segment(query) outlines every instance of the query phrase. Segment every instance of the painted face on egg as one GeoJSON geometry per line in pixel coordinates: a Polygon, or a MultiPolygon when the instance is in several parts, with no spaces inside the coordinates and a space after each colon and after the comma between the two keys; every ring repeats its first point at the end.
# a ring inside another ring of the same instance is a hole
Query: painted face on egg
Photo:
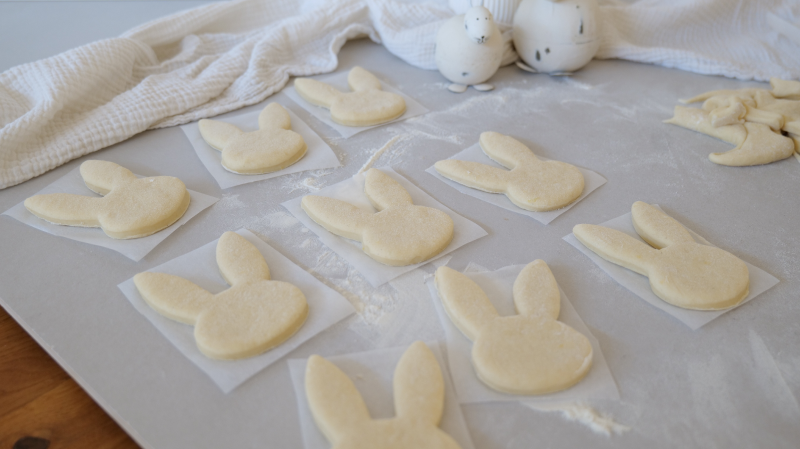
{"type": "Polygon", "coordinates": [[[485,43],[490,37],[493,32],[494,26],[494,21],[491,13],[485,7],[479,6],[471,8],[465,13],[464,20],[464,25],[469,38],[479,44],[485,43]]]}

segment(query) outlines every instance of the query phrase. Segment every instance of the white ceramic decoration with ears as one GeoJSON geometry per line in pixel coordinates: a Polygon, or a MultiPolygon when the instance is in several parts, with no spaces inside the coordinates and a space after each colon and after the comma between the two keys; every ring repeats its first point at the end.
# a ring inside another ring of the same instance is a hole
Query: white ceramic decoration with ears
{"type": "MultiPolygon", "coordinates": [[[[512,26],[514,15],[521,0],[484,0],[483,4],[493,15],[495,23],[506,26],[512,26]]],[[[471,0],[449,0],[448,4],[453,11],[457,14],[464,14],[472,5],[471,0]]]]}
{"type": "Polygon", "coordinates": [[[553,74],[566,74],[576,71],[585,65],[592,59],[599,49],[599,29],[598,8],[596,0],[523,0],[516,11],[513,26],[513,37],[515,48],[524,63],[518,61],[517,65],[524,70],[553,74]]]}
{"type": "Polygon", "coordinates": [[[496,72],[500,66],[503,54],[503,46],[502,37],[489,10],[482,6],[483,0],[480,0],[480,4],[467,10],[465,14],[452,17],[441,26],[437,35],[435,53],[435,60],[438,69],[443,76],[453,83],[447,88],[453,92],[460,93],[465,91],[469,85],[480,91],[493,90],[493,85],[486,83],[496,72]]]}
{"type": "Polygon", "coordinates": [[[423,342],[415,342],[406,351],[398,363],[394,373],[393,386],[396,417],[388,419],[372,419],[363,399],[353,383],[340,369],[322,357],[315,355],[310,357],[306,368],[305,385],[309,406],[317,426],[336,449],[374,448],[391,449],[460,449],[458,443],[438,427],[444,408],[445,393],[443,376],[437,361],[431,350],[423,342]]]}

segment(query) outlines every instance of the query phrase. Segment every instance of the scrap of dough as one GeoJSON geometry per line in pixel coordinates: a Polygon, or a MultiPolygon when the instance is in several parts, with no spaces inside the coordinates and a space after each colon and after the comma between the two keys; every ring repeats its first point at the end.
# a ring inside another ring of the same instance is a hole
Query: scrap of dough
{"type": "Polygon", "coordinates": [[[478,377],[491,388],[505,393],[535,395],[557,392],[571,387],[584,378],[591,368],[593,353],[592,346],[585,336],[558,320],[560,309],[560,291],[552,273],[544,261],[536,260],[525,267],[514,282],[513,295],[518,315],[501,317],[480,287],[463,274],[444,266],[436,270],[435,284],[447,314],[453,322],[469,339],[473,340],[472,361],[478,377]]]}
{"type": "Polygon", "coordinates": [[[277,103],[271,103],[264,108],[258,117],[259,131],[244,132],[234,125],[219,121],[204,119],[199,121],[199,128],[202,138],[213,148],[222,152],[221,161],[223,167],[229,171],[240,174],[261,174],[275,172],[288,167],[303,158],[307,150],[307,146],[302,136],[291,130],[291,119],[287,111],[277,103]]]}
{"type": "Polygon", "coordinates": [[[790,134],[800,132],[800,82],[771,78],[772,91],[755,88],[711,91],[681,102],[688,103],[704,101],[702,109],[693,109],[676,107],[674,117],[666,122],[704,133],[738,145],[734,149],[726,152],[709,154],[709,159],[718,164],[732,166],[745,166],[766,164],[787,158],[795,153],[795,143],[790,134]]]}
{"type": "Polygon", "coordinates": [[[362,449],[459,449],[460,445],[438,427],[443,412],[445,396],[444,382],[438,362],[429,348],[419,341],[412,344],[399,361],[394,374],[393,384],[396,416],[392,418],[375,420],[371,418],[362,397],[351,380],[337,366],[317,355],[310,356],[306,368],[305,385],[309,406],[318,427],[335,448],[362,449]]]}
{"type": "Polygon", "coordinates": [[[637,202],[632,205],[632,221],[637,232],[650,246],[622,232],[600,226],[584,224],[576,225],[573,230],[575,237],[588,248],[604,259],[648,277],[652,291],[661,299],[678,307],[696,310],[718,310],[736,306],[749,295],[749,273],[746,264],[734,255],[721,249],[696,243],[680,223],[647,203],[637,202]]]}
{"type": "Polygon", "coordinates": [[[139,179],[127,169],[109,161],[89,160],[80,165],[80,173],[87,187],[104,197],[100,198],[73,194],[59,193],[36,195],[25,200],[24,205],[26,209],[38,217],[54,224],[83,227],[99,227],[110,237],[117,239],[132,239],[148,236],[168,227],[181,218],[188,208],[191,198],[183,182],[176,177],[160,176],[139,179]]]}
{"type": "Polygon", "coordinates": [[[286,282],[270,280],[269,268],[259,250],[243,237],[233,232],[225,232],[219,240],[216,251],[216,260],[224,279],[232,286],[228,289],[215,295],[183,278],[167,274],[146,272],[135,275],[134,282],[143,299],[156,311],[167,318],[194,326],[194,336],[199,350],[208,357],[216,359],[238,359],[255,356],[280,344],[296,333],[306,320],[308,307],[304,294],[294,285],[286,282]]]}
{"type": "Polygon", "coordinates": [[[452,219],[444,212],[428,207],[413,205],[411,197],[403,187],[389,176],[374,168],[366,172],[365,192],[372,205],[380,212],[373,214],[343,201],[319,196],[304,196],[301,201],[301,207],[315,222],[336,235],[362,242],[363,251],[375,260],[390,266],[404,266],[419,263],[434,257],[449,245],[453,237],[454,225],[452,219]]]}
{"type": "Polygon", "coordinates": [[[711,115],[706,110],[676,106],[674,117],[664,122],[688,128],[736,145],[734,149],[721,153],[711,153],[708,158],[713,162],[721,165],[736,166],[746,166],[766,164],[787,158],[794,152],[794,145],[791,139],[771,130],[769,126],[759,123],[746,122],[742,124],[734,124],[715,127],[712,121],[711,115]]]}
{"type": "Polygon", "coordinates": [[[437,162],[434,167],[442,176],[469,187],[488,192],[505,194],[514,204],[523,209],[537,212],[554,210],[565,207],[580,197],[584,188],[584,179],[582,174],[575,166],[559,161],[540,161],[532,151],[520,142],[510,137],[494,132],[482,132],[479,140],[481,147],[487,156],[509,169],[508,171],[475,162],[454,160],[445,160],[437,162]]]}
{"type": "Polygon", "coordinates": [[[332,120],[342,125],[356,127],[377,125],[393,120],[403,115],[406,109],[405,101],[401,96],[393,93],[382,91],[380,81],[371,73],[360,67],[356,66],[349,72],[348,83],[353,92],[342,92],[325,83],[306,78],[299,78],[294,81],[295,90],[302,98],[312,104],[330,109],[332,120]]]}

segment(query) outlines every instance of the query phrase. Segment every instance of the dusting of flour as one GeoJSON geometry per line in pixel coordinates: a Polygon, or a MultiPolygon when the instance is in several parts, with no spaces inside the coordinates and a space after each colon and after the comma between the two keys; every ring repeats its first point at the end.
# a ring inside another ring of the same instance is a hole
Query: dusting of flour
{"type": "Polygon", "coordinates": [[[576,422],[584,425],[594,432],[600,434],[607,436],[614,434],[620,435],[630,430],[630,427],[617,423],[609,417],[599,413],[589,406],[585,404],[577,403],[557,403],[553,404],[525,404],[534,409],[546,412],[560,412],[561,416],[570,421],[576,422]]]}

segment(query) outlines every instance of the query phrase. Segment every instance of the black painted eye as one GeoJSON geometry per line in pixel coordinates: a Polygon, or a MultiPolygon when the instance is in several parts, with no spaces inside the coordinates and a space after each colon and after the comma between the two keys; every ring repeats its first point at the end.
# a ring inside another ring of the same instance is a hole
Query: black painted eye
{"type": "Polygon", "coordinates": [[[537,61],[540,61],[541,59],[540,53],[537,49],[535,56],[537,61]]]}
{"type": "Polygon", "coordinates": [[[550,49],[548,48],[546,48],[545,51],[546,54],[549,54],[550,53],[550,49]]]}

